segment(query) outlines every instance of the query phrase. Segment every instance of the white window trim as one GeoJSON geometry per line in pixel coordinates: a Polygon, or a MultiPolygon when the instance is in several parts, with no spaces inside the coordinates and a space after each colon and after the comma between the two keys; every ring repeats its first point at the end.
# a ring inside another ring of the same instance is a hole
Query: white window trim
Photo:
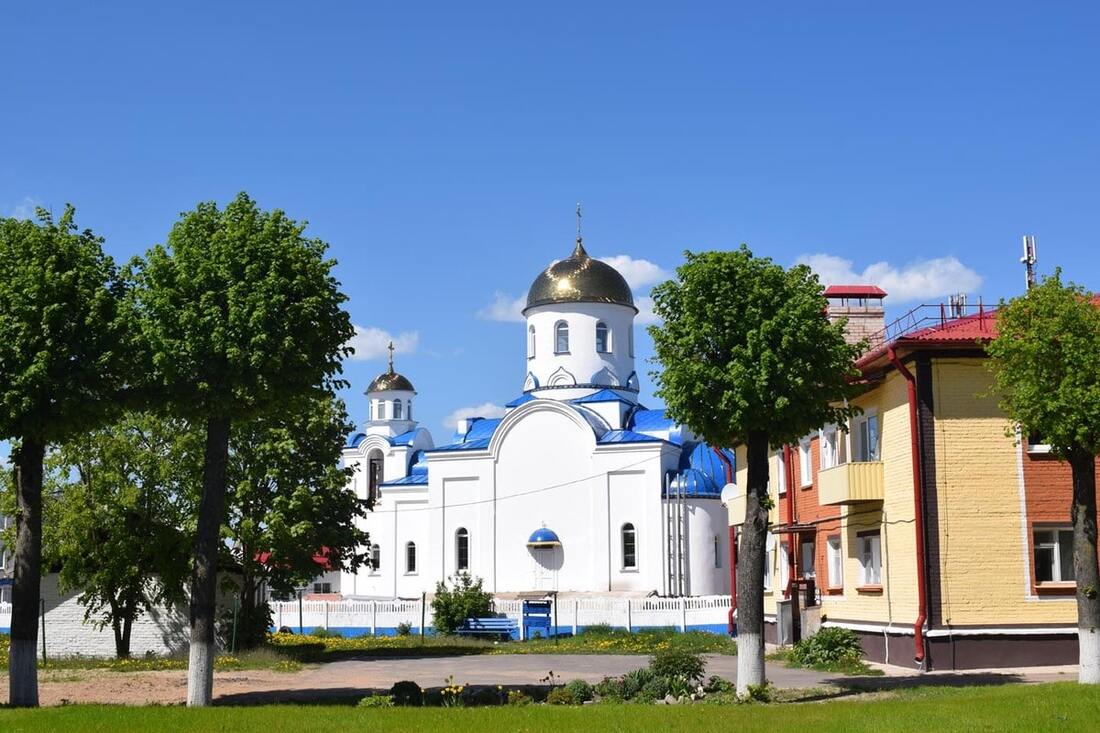
{"type": "Polygon", "coordinates": [[[624,522],[620,528],[620,572],[631,573],[635,573],[639,571],[638,552],[639,545],[638,538],[638,530],[637,525],[632,522],[624,522]],[[625,548],[626,528],[627,524],[631,527],[631,533],[633,540],[633,546],[634,564],[630,566],[625,564],[626,556],[625,548]]]}
{"type": "MultiPolygon", "coordinates": [[[[1076,579],[1064,579],[1061,564],[1061,543],[1059,537],[1061,532],[1068,532],[1072,533],[1073,529],[1071,525],[1052,525],[1035,525],[1032,530],[1032,554],[1041,547],[1053,549],[1052,556],[1053,561],[1052,576],[1057,576],[1048,581],[1035,581],[1036,587],[1068,586],[1076,585],[1076,579]],[[1038,543],[1036,535],[1041,532],[1052,532],[1054,537],[1054,543],[1038,543]]],[[[1038,568],[1036,568],[1036,579],[1038,574],[1038,568]]],[[[1072,558],[1072,543],[1071,545],[1071,560],[1072,558]]]]}
{"type": "Polygon", "coordinates": [[[871,418],[875,419],[877,427],[876,437],[877,441],[876,450],[877,458],[864,460],[860,458],[860,462],[880,462],[882,459],[882,422],[877,412],[877,408],[868,408],[859,416],[853,419],[852,424],[851,436],[853,444],[853,448],[852,452],[854,456],[858,456],[863,453],[862,425],[868,422],[871,418]]]}
{"type": "Polygon", "coordinates": [[[860,579],[860,587],[883,586],[882,578],[881,533],[877,534],[862,535],[857,537],[859,551],[860,579]],[[864,542],[871,542],[871,567],[865,563],[864,552],[864,542]],[[867,577],[872,569],[877,570],[877,579],[867,577]],[[877,552],[874,550],[877,543],[877,552]]]}
{"type": "Polygon", "coordinates": [[[784,455],[784,451],[781,447],[776,453],[778,478],[777,476],[778,495],[781,496],[785,495],[787,491],[787,469],[784,455]]]}
{"type": "Polygon", "coordinates": [[[828,583],[827,588],[831,590],[839,589],[843,589],[844,585],[844,566],[843,543],[842,535],[833,535],[826,538],[828,583]],[[833,572],[838,568],[840,572],[833,572]],[[835,539],[836,545],[834,550],[834,541],[835,539]]]}
{"type": "Polygon", "coordinates": [[[799,469],[800,475],[799,482],[803,488],[812,486],[813,480],[812,455],[812,437],[807,436],[799,442],[799,469]],[[805,459],[803,462],[803,450],[805,454],[805,459]]]}

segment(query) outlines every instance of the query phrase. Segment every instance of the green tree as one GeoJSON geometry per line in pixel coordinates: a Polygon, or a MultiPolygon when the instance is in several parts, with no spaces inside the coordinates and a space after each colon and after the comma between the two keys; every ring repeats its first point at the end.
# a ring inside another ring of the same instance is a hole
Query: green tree
{"type": "Polygon", "coordinates": [[[844,323],[829,323],[822,287],[808,267],[797,266],[787,270],[766,258],[757,258],[744,245],[736,251],[685,253],[686,262],[677,269],[677,277],[653,289],[654,311],[662,322],[649,328],[661,370],[653,373],[658,395],[665,400],[670,417],[686,425],[712,445],[727,446],[741,441],[747,448],[746,516],[741,534],[737,572],[738,692],[745,695],[750,685],[764,684],[763,625],[763,580],[768,519],[768,454],[770,447],[792,442],[827,423],[844,421],[854,412],[844,401],[853,394],[854,361],[861,349],[844,341],[844,323]]]}
{"type": "Polygon", "coordinates": [[[469,573],[462,571],[451,577],[453,588],[448,588],[443,581],[437,582],[435,594],[432,600],[433,620],[434,627],[437,632],[444,635],[453,635],[466,619],[488,617],[492,611],[493,596],[483,589],[483,579],[472,577],[469,573]]]}
{"type": "Polygon", "coordinates": [[[86,607],[85,616],[113,629],[117,657],[129,657],[132,625],[141,614],[162,605],[184,601],[194,501],[197,491],[201,437],[177,420],[165,420],[146,414],[131,413],[110,426],[73,438],[48,458],[53,497],[47,500],[49,525],[44,530],[44,560],[50,566],[58,569],[61,588],[81,591],[79,602],[86,607]]]}
{"type": "Polygon", "coordinates": [[[117,391],[125,382],[125,371],[136,345],[129,343],[123,300],[125,289],[111,258],[102,251],[102,240],[89,230],[77,231],[71,205],[56,222],[46,210],[38,209],[37,222],[0,218],[0,367],[0,437],[13,441],[13,482],[17,499],[15,553],[10,659],[10,705],[35,706],[38,702],[36,655],[41,558],[43,461],[47,446],[98,425],[117,404],[117,391]]]}
{"type": "Polygon", "coordinates": [[[134,262],[135,292],[142,332],[149,346],[152,368],[151,381],[167,402],[167,410],[205,431],[202,487],[195,535],[190,608],[191,639],[187,704],[208,705],[212,701],[217,557],[225,508],[227,468],[231,427],[276,409],[286,409],[333,386],[353,328],[342,304],[346,299],[330,272],[334,262],[325,258],[326,244],[304,236],[304,226],[279,211],[264,212],[243,192],[223,209],[208,201],[183,214],[170,232],[166,246],[158,245],[148,252],[144,261],[134,262]]]}
{"type": "Polygon", "coordinates": [[[229,460],[228,533],[232,540],[233,554],[242,571],[240,591],[241,602],[238,646],[252,646],[263,641],[268,624],[266,605],[258,606],[255,598],[262,583],[277,593],[288,593],[318,575],[321,569],[314,558],[323,550],[330,569],[354,570],[366,563],[367,555],[358,549],[368,546],[368,535],[359,525],[370,508],[367,500],[360,500],[349,486],[352,469],[339,467],[342,447],[354,425],[349,422],[343,402],[330,394],[306,402],[301,410],[273,412],[234,427],[229,460]]]}
{"type": "Polygon", "coordinates": [[[1097,563],[1096,456],[1100,453],[1100,327],[1100,314],[1096,297],[1074,284],[1063,284],[1059,271],[1021,296],[1001,305],[997,313],[998,336],[988,345],[989,363],[1002,410],[1018,425],[1022,435],[1040,435],[1059,459],[1069,463],[1072,474],[1073,567],[1076,581],[1079,635],[1079,682],[1100,685],[1100,574],[1097,563]]]}

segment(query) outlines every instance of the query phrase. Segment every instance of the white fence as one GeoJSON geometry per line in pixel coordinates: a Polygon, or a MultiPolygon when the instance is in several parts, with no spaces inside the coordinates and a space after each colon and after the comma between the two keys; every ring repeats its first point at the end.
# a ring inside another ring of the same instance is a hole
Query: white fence
{"type": "MultiPolygon", "coordinates": [[[[679,598],[564,598],[557,601],[553,617],[557,633],[576,633],[589,626],[603,625],[634,630],[649,628],[673,628],[681,631],[698,630],[726,633],[731,600],[729,596],[702,596],[679,598]]],[[[327,629],[349,636],[364,635],[393,635],[400,624],[407,624],[415,635],[423,625],[427,631],[433,627],[431,605],[420,600],[347,600],[343,601],[294,601],[272,603],[274,628],[287,628],[294,632],[327,629]]],[[[522,600],[495,600],[495,611],[522,623],[522,600]]]]}

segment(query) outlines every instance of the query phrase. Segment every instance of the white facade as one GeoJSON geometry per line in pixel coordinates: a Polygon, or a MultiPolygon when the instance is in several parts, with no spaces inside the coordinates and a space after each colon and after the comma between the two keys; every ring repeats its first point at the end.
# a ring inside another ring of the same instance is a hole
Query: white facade
{"type": "Polygon", "coordinates": [[[504,418],[462,420],[451,442],[436,447],[430,434],[404,412],[398,420],[392,409],[397,399],[407,406],[415,393],[410,382],[390,368],[368,390],[372,413],[364,431],[351,439],[344,452],[345,464],[356,468],[352,486],[361,498],[376,490],[376,507],[365,521],[377,566],[341,575],[338,589],[345,597],[410,598],[434,591],[436,583],[464,570],[484,580],[486,590],[496,593],[543,591],[677,595],[708,595],[729,593],[727,518],[719,497],[733,453],[717,454],[657,411],[639,406],[633,349],[635,309],[624,279],[608,265],[588,258],[579,242],[573,257],[552,265],[532,287],[525,323],[527,346],[523,395],[509,403],[504,418]]]}

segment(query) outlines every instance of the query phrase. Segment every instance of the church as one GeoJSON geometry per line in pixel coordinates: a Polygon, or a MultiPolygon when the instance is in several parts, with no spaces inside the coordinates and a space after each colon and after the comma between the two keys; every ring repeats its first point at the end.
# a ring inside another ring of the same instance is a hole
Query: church
{"type": "Polygon", "coordinates": [[[509,402],[504,416],[460,420],[455,433],[439,443],[414,418],[417,393],[411,380],[394,369],[392,350],[388,369],[368,385],[369,415],[363,431],[352,436],[343,450],[344,464],[355,468],[351,487],[362,498],[373,497],[376,504],[364,524],[370,536],[371,565],[353,573],[334,573],[324,589],[347,598],[410,598],[433,592],[437,583],[463,571],[483,580],[485,589],[496,594],[539,592],[675,596],[729,594],[728,519],[719,495],[733,473],[734,453],[706,445],[686,428],[638,402],[639,383],[634,354],[634,321],[638,312],[628,283],[615,268],[588,255],[579,236],[571,257],[551,263],[531,284],[524,309],[526,352],[521,393],[509,402]]]}

